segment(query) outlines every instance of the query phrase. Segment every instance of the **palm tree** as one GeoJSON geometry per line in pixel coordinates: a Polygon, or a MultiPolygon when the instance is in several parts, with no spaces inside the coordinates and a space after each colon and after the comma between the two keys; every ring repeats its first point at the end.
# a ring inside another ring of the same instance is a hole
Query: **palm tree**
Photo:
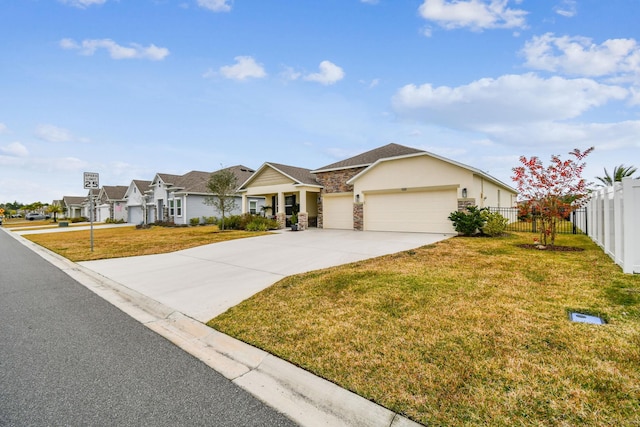
{"type": "Polygon", "coordinates": [[[623,178],[632,176],[638,169],[632,166],[626,167],[622,164],[619,166],[615,166],[613,172],[613,176],[609,175],[609,174],[606,168],[604,169],[605,175],[604,177],[595,177],[599,180],[606,186],[612,186],[616,182],[620,182],[623,178]]]}
{"type": "Polygon", "coordinates": [[[50,213],[53,214],[53,220],[55,224],[57,221],[57,214],[62,213],[63,213],[63,210],[61,206],[57,204],[53,204],[49,206],[47,210],[49,214],[50,213]]]}

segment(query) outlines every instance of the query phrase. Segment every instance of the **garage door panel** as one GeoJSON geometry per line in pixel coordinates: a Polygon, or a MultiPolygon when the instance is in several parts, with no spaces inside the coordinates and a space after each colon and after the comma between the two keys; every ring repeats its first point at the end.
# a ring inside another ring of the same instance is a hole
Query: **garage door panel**
{"type": "Polygon", "coordinates": [[[323,228],[328,229],[345,229],[349,230],[353,229],[353,196],[351,194],[343,196],[339,196],[323,197],[323,228]]]}
{"type": "Polygon", "coordinates": [[[371,194],[366,197],[364,212],[365,230],[376,231],[422,232],[453,232],[453,226],[448,218],[449,214],[457,209],[457,196],[455,190],[443,190],[439,191],[400,192],[392,193],[371,194]]]}

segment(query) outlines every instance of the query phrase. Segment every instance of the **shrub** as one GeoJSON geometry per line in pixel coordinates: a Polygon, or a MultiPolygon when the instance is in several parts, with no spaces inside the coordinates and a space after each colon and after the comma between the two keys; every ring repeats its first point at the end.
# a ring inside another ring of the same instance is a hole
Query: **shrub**
{"type": "Polygon", "coordinates": [[[84,217],[74,217],[76,218],[71,218],[67,220],[71,222],[71,223],[86,222],[90,221],[89,220],[88,218],[84,217]]]}
{"type": "Polygon", "coordinates": [[[485,208],[480,209],[476,206],[467,206],[466,211],[460,211],[452,212],[447,218],[453,222],[454,228],[457,232],[466,236],[470,236],[475,234],[484,227],[485,221],[483,213],[485,208]]]}
{"type": "Polygon", "coordinates": [[[202,219],[203,219],[203,223],[207,225],[214,225],[218,223],[217,218],[213,216],[207,217],[203,216],[202,219]]]}
{"type": "Polygon", "coordinates": [[[107,218],[105,221],[105,223],[110,224],[122,224],[126,222],[122,219],[115,220],[110,218],[107,218]]]}
{"type": "Polygon", "coordinates": [[[484,210],[483,215],[485,222],[484,226],[481,229],[484,234],[488,235],[493,237],[502,235],[505,231],[508,224],[508,219],[503,216],[497,212],[493,212],[493,213],[484,210]]]}
{"type": "Polygon", "coordinates": [[[233,216],[225,217],[224,220],[224,226],[223,228],[222,220],[218,221],[218,225],[222,230],[222,228],[226,230],[237,230],[241,229],[240,226],[242,222],[242,216],[238,215],[231,215],[233,216]]]}
{"type": "Polygon", "coordinates": [[[200,224],[200,218],[196,218],[191,218],[189,221],[191,226],[196,226],[200,224]]]}
{"type": "Polygon", "coordinates": [[[247,223],[244,229],[247,231],[266,231],[276,229],[278,228],[278,224],[275,220],[255,215],[251,215],[251,222],[247,223]]]}

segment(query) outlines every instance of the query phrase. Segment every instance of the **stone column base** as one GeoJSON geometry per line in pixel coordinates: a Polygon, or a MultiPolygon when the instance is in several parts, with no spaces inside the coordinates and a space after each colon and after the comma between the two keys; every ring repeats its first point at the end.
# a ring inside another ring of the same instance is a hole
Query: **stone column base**
{"type": "Polygon", "coordinates": [[[308,227],[308,213],[306,212],[302,212],[298,213],[298,218],[299,230],[306,230],[308,227]]]}
{"type": "Polygon", "coordinates": [[[282,229],[286,228],[286,214],[284,213],[277,213],[276,216],[276,220],[278,223],[280,229],[282,229]]]}

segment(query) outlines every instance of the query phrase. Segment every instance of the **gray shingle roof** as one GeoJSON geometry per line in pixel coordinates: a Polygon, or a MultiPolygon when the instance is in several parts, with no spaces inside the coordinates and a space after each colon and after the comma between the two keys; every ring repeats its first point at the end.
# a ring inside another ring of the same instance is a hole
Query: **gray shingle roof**
{"type": "MultiPolygon", "coordinates": [[[[209,193],[209,189],[207,188],[207,184],[211,175],[216,172],[191,171],[181,176],[173,176],[171,183],[173,187],[182,193],[209,193]]],[[[254,172],[254,170],[242,165],[237,165],[222,169],[223,170],[231,170],[235,175],[239,185],[247,180],[254,172]]]]}
{"type": "Polygon", "coordinates": [[[123,200],[128,189],[128,186],[102,186],[104,192],[109,200],[123,200]]]}
{"type": "Polygon", "coordinates": [[[83,202],[88,197],[84,196],[63,196],[63,201],[67,206],[72,205],[81,205],[83,202]]]}
{"type": "Polygon", "coordinates": [[[344,160],[328,165],[312,171],[314,173],[333,170],[350,168],[360,166],[368,166],[381,159],[390,158],[413,154],[425,152],[424,150],[408,147],[393,143],[391,143],[344,160]]]}
{"type": "Polygon", "coordinates": [[[143,192],[148,190],[151,184],[151,181],[143,180],[133,180],[133,183],[137,186],[139,190],[143,191],[143,192]]]}
{"type": "Polygon", "coordinates": [[[314,174],[312,174],[310,169],[303,168],[268,162],[268,164],[289,176],[298,182],[303,184],[314,185],[319,185],[314,174]]]}

